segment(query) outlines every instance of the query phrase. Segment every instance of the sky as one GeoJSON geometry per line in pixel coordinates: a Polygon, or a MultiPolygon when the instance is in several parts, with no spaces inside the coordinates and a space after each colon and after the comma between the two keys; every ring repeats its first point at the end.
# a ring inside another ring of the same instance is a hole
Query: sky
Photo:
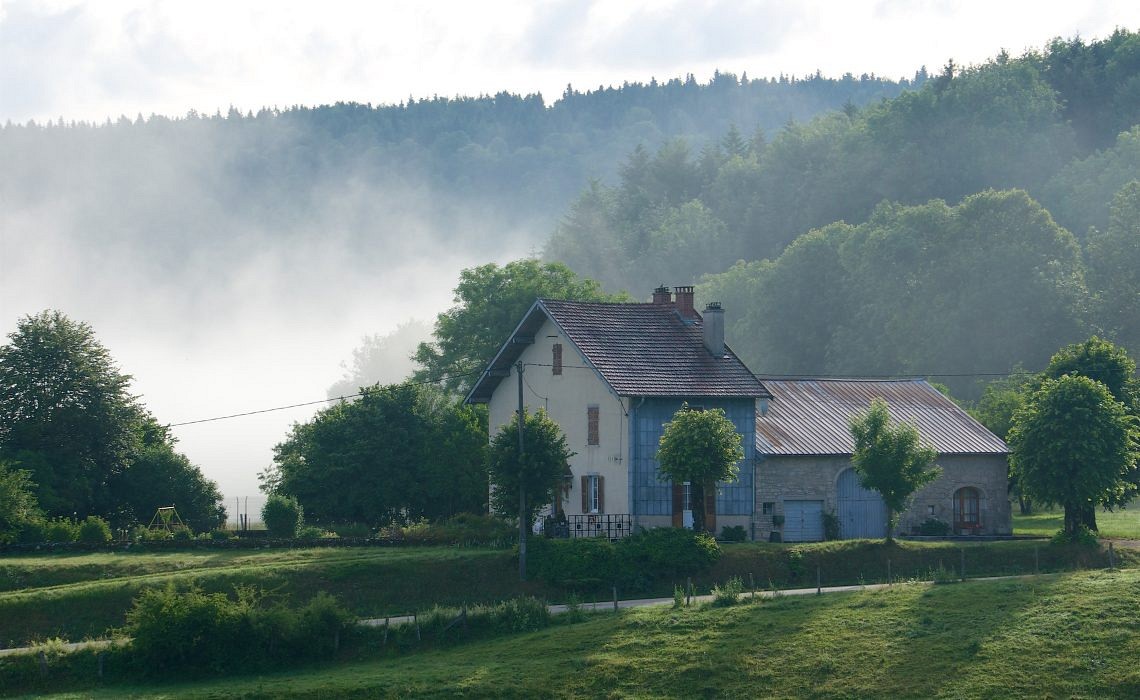
{"type": "MultiPolygon", "coordinates": [[[[1140,28],[1140,2],[1111,0],[1092,2],[917,0],[776,1],[421,2],[149,1],[0,0],[0,122],[116,119],[119,115],[208,113],[348,101],[377,104],[434,96],[541,92],[549,105],[571,84],[579,89],[693,74],[704,82],[717,69],[752,76],[871,73],[894,79],[912,76],[921,65],[935,72],[951,58],[960,65],[982,62],[1004,48],[1015,55],[1055,37],[1104,37],[1117,27],[1140,28]]],[[[8,214],[0,214],[0,333],[12,332],[19,316],[53,306],[92,324],[152,412],[163,422],[177,423],[322,399],[364,334],[386,333],[412,318],[429,321],[449,305],[460,268],[531,254],[525,237],[506,235],[496,250],[442,248],[411,236],[400,267],[383,281],[335,274],[352,252],[330,248],[257,251],[224,290],[145,290],[122,283],[129,270],[78,280],[93,262],[68,256],[68,241],[52,238],[52,211],[8,214]],[[196,298],[196,313],[168,314],[188,296],[196,298]],[[314,271],[308,283],[290,277],[298,269],[314,271]],[[348,297],[370,299],[367,305],[338,303],[348,297]],[[10,234],[35,229],[37,236],[10,234]]],[[[258,495],[256,474],[270,464],[272,446],[319,407],[308,407],[175,428],[182,450],[232,499],[258,495]]]]}

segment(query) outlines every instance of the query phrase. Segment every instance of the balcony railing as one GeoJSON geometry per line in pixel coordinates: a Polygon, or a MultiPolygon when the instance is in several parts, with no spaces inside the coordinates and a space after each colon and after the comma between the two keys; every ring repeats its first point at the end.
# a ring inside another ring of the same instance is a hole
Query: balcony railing
{"type": "Polygon", "coordinates": [[[628,514],[587,514],[585,515],[567,515],[565,521],[550,520],[546,522],[545,529],[547,536],[557,538],[602,537],[613,540],[624,537],[631,533],[632,525],[632,517],[628,514]]]}

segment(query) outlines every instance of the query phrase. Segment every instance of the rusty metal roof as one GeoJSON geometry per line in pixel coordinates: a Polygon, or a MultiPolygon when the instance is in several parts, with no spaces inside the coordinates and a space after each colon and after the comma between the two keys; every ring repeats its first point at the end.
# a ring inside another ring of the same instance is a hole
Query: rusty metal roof
{"type": "Polygon", "coordinates": [[[756,447],[759,455],[848,455],[853,453],[854,443],[849,427],[851,419],[866,411],[875,397],[887,401],[893,422],[905,421],[917,427],[923,442],[942,454],[1007,454],[1008,449],[1005,443],[923,379],[882,380],[834,379],[765,379],[763,383],[773,396],[764,415],[757,415],[756,447]]]}

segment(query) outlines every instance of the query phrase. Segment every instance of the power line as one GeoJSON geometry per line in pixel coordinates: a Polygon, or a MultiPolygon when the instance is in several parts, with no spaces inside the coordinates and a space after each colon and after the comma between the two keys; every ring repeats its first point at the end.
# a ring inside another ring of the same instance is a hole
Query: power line
{"type": "MultiPolygon", "coordinates": [[[[288,405],[207,418],[168,424],[164,427],[170,428],[218,421],[242,417],[273,412],[355,398],[363,396],[365,392],[358,393],[288,405]]],[[[468,372],[459,374],[445,375],[426,380],[401,382],[401,384],[416,385],[432,384],[449,379],[472,376],[482,372],[468,372]]]]}

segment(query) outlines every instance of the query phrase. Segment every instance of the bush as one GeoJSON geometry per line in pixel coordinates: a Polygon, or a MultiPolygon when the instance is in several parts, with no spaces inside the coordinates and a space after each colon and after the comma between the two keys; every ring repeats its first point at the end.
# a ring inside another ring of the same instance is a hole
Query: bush
{"type": "Polygon", "coordinates": [[[1098,534],[1083,525],[1079,525],[1074,533],[1070,535],[1063,530],[1058,531],[1051,539],[1051,543],[1058,545],[1074,544],[1085,547],[1099,547],[1098,534]]]}
{"type": "Polygon", "coordinates": [[[22,524],[16,537],[16,541],[21,544],[36,544],[46,542],[46,522],[41,519],[27,520],[22,524]]]}
{"type": "Polygon", "coordinates": [[[174,536],[172,532],[167,530],[161,529],[152,530],[145,526],[138,526],[133,533],[133,539],[138,542],[159,541],[166,541],[173,540],[174,536]]]}
{"type": "Polygon", "coordinates": [[[726,526],[723,528],[720,536],[720,540],[728,542],[744,542],[747,538],[747,530],[742,526],[736,525],[738,526],[726,526]]]}
{"type": "Polygon", "coordinates": [[[238,588],[233,598],[221,593],[204,593],[197,586],[181,592],[170,585],[163,589],[150,589],[140,594],[127,616],[127,632],[132,638],[130,648],[141,669],[148,674],[171,672],[222,672],[285,666],[298,661],[329,655],[336,648],[340,634],[351,623],[351,617],[333,597],[321,591],[302,608],[291,608],[284,601],[268,606],[264,592],[251,588],[238,588]]]}
{"type": "Polygon", "coordinates": [[[740,577],[731,577],[724,586],[714,585],[712,592],[714,598],[713,605],[725,607],[737,604],[744,589],[743,583],[740,577]]]}
{"type": "Polygon", "coordinates": [[[72,521],[62,518],[56,518],[46,521],[43,532],[43,541],[53,543],[67,543],[76,541],[78,534],[78,525],[72,521]]]}
{"type": "Polygon", "coordinates": [[[346,538],[364,539],[372,537],[372,530],[367,524],[359,523],[347,523],[345,524],[338,524],[329,526],[329,529],[339,537],[346,538]]]}
{"type": "Polygon", "coordinates": [[[211,540],[216,541],[228,541],[234,537],[233,533],[228,530],[222,529],[214,529],[208,533],[211,540]]]}
{"type": "Polygon", "coordinates": [[[624,565],[629,566],[655,577],[691,575],[703,572],[717,562],[721,554],[720,548],[712,537],[703,533],[699,534],[683,528],[652,528],[618,541],[619,553],[624,565]]]}
{"type": "Polygon", "coordinates": [[[96,516],[88,516],[83,522],[78,525],[77,532],[77,538],[80,542],[92,544],[104,544],[110,542],[112,538],[111,530],[107,522],[101,518],[96,516]]]}
{"type": "Polygon", "coordinates": [[[180,528],[172,531],[172,538],[177,541],[189,541],[195,538],[193,534],[188,528],[180,528]]]}
{"type": "Polygon", "coordinates": [[[326,531],[320,527],[311,525],[307,525],[302,527],[298,530],[296,535],[297,539],[308,540],[315,540],[339,537],[336,533],[326,531]]]}
{"type": "Polygon", "coordinates": [[[922,536],[946,536],[950,534],[952,529],[950,524],[934,518],[928,518],[918,526],[918,534],[922,536]]]}
{"type": "Polygon", "coordinates": [[[832,541],[839,540],[841,536],[841,527],[839,517],[833,512],[824,512],[823,518],[824,537],[826,541],[832,541]]]}
{"type": "Polygon", "coordinates": [[[303,515],[302,508],[295,497],[276,494],[272,494],[268,498],[261,511],[262,519],[271,536],[284,539],[291,539],[295,537],[298,530],[303,524],[303,515]]]}
{"type": "Polygon", "coordinates": [[[655,528],[612,542],[604,538],[578,538],[566,540],[536,538],[528,542],[528,574],[558,585],[573,587],[592,587],[601,584],[615,583],[626,590],[644,590],[657,579],[698,574],[710,568],[720,557],[720,548],[711,536],[677,528],[655,528]]]}

